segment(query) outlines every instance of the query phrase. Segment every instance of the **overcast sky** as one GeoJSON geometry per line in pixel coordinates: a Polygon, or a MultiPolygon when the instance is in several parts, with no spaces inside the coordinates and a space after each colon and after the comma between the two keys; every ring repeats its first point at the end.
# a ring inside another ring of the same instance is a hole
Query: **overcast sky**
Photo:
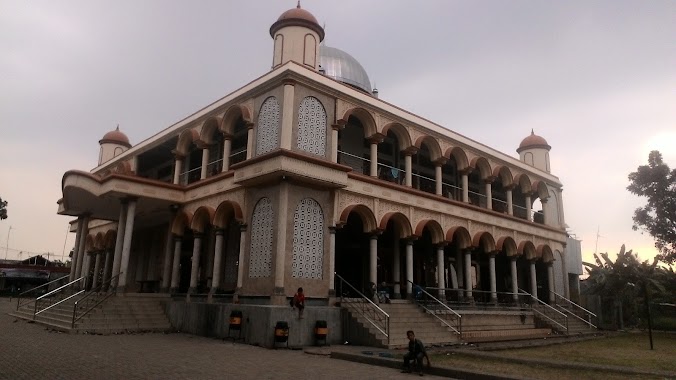
{"type": "MultiPolygon", "coordinates": [[[[647,162],[649,150],[659,149],[670,166],[676,167],[676,1],[421,1],[305,0],[301,2],[326,28],[325,44],[345,50],[361,62],[385,100],[513,156],[521,140],[533,129],[550,143],[552,172],[564,183],[565,218],[571,232],[582,240],[583,260],[592,260],[599,228],[598,252],[617,252],[623,242],[646,260],[656,254],[651,237],[631,230],[633,210],[643,202],[626,191],[628,173],[647,162]]],[[[295,0],[245,1],[14,1],[0,0],[0,198],[9,201],[8,219],[0,222],[0,259],[9,245],[8,258],[19,258],[19,252],[67,254],[74,243],[74,234],[66,234],[68,217],[56,215],[62,175],[68,169],[92,169],[97,163],[100,138],[118,124],[133,145],[270,70],[273,44],[268,29],[282,12],[295,6],[295,0]]]]}

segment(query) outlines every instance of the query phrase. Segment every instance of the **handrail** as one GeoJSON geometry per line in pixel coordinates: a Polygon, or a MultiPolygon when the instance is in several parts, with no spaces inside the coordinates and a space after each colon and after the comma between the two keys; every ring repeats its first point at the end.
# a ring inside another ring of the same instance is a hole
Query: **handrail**
{"type": "Polygon", "coordinates": [[[564,297],[553,291],[551,293],[567,302],[569,304],[579,309],[580,309],[589,316],[589,320],[588,321],[584,319],[575,313],[571,311],[571,315],[582,321],[587,324],[591,328],[598,328],[591,321],[592,315],[594,318],[598,318],[596,314],[579,305],[571,300],[564,297]]]}
{"type": "Polygon", "coordinates": [[[42,310],[38,310],[40,301],[45,298],[49,297],[60,292],[65,289],[70,287],[80,282],[84,282],[85,277],[80,277],[70,282],[43,295],[36,298],[35,301],[33,313],[33,320],[39,314],[55,306],[60,304],[78,294],[82,293],[84,291],[77,292],[77,293],[50,305],[42,310]]]}
{"type": "Polygon", "coordinates": [[[33,316],[33,320],[39,314],[56,306],[72,298],[85,292],[84,290],[81,290],[77,292],[45,308],[38,311],[37,310],[37,302],[36,305],[36,309],[33,316]]]}
{"type": "Polygon", "coordinates": [[[81,277],[68,283],[43,295],[36,298],[36,301],[40,300],[58,292],[58,291],[84,279],[84,277],[81,277]]]}
{"type": "Polygon", "coordinates": [[[540,314],[554,323],[558,325],[565,330],[566,334],[568,333],[568,316],[560,311],[556,309],[529,293],[519,288],[519,291],[523,292],[523,294],[528,295],[534,300],[557,313],[561,315],[564,319],[566,326],[564,326],[553,319],[549,317],[545,314],[535,309],[531,306],[531,310],[540,314]]]}
{"type": "Polygon", "coordinates": [[[22,306],[23,306],[32,302],[35,300],[31,300],[23,303],[20,303],[21,297],[29,293],[33,292],[46,286],[48,290],[48,288],[50,284],[63,280],[65,278],[69,277],[69,275],[66,275],[46,283],[34,288],[28,290],[21,293],[17,296],[17,305],[16,310],[17,310],[22,306]]]}
{"type": "MultiPolygon", "coordinates": [[[[341,281],[341,284],[344,283],[350,287],[354,291],[363,299],[365,299],[373,308],[385,317],[385,326],[382,328],[371,318],[363,311],[357,310],[365,318],[379,331],[387,338],[389,345],[390,337],[390,318],[389,314],[353,286],[342,277],[336,273],[334,273],[335,277],[341,281]]],[[[341,303],[346,299],[341,289],[340,293],[341,303]]]]}
{"type": "Polygon", "coordinates": [[[461,335],[462,327],[462,319],[461,315],[452,309],[446,304],[435,297],[426,291],[425,289],[409,280],[407,282],[413,285],[411,287],[419,289],[438,304],[442,306],[453,314],[458,318],[458,329],[457,329],[438,316],[435,312],[426,307],[425,305],[418,302],[417,303],[425,309],[429,313],[434,316],[438,319],[444,324],[448,327],[452,329],[457,335],[461,335]]]}
{"type": "Polygon", "coordinates": [[[71,327],[74,328],[76,322],[85,316],[91,311],[111,296],[115,294],[117,287],[113,286],[109,286],[104,297],[95,300],[94,304],[91,306],[85,306],[82,308],[86,309],[83,313],[77,316],[78,305],[85,300],[93,294],[98,295],[102,288],[103,289],[105,285],[109,285],[118,279],[122,272],[121,272],[106,281],[99,284],[93,289],[88,292],[82,297],[78,300],[74,302],[73,309],[73,314],[72,318],[71,327]]]}

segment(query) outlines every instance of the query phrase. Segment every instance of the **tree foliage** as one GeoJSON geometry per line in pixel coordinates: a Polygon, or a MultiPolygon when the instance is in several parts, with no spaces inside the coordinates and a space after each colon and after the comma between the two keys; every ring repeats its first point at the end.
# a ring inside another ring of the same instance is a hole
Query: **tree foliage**
{"type": "Polygon", "coordinates": [[[655,245],[659,252],[658,258],[663,261],[672,264],[676,262],[676,168],[672,170],[665,164],[659,151],[653,151],[649,154],[648,165],[639,166],[637,171],[630,173],[628,177],[631,183],[627,188],[631,193],[647,199],[647,204],[635,210],[633,218],[634,223],[633,230],[646,230],[655,240],[655,245]]]}
{"type": "Polygon", "coordinates": [[[7,214],[7,206],[8,202],[7,201],[3,201],[1,197],[0,200],[0,220],[2,220],[7,219],[8,215],[7,214]]]}

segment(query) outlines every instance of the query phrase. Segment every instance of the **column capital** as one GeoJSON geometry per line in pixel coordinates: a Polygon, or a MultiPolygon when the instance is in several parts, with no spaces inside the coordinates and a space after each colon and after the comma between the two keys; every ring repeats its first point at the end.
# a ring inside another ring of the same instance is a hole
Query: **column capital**
{"type": "Polygon", "coordinates": [[[210,144],[209,144],[203,140],[199,139],[201,140],[195,140],[194,143],[198,148],[204,150],[209,148],[210,146],[210,144]]]}
{"type": "Polygon", "coordinates": [[[403,238],[401,239],[405,240],[406,244],[409,245],[413,245],[414,243],[419,237],[414,235],[411,235],[411,236],[403,238]]]}
{"type": "Polygon", "coordinates": [[[468,166],[469,167],[467,167],[463,169],[458,170],[459,173],[463,175],[468,175],[474,170],[473,168],[468,166]]]}
{"type": "Polygon", "coordinates": [[[185,159],[185,154],[175,149],[172,149],[171,152],[174,156],[175,160],[181,161],[185,159]]]}
{"type": "Polygon", "coordinates": [[[337,230],[340,227],[334,226],[329,226],[328,229],[329,229],[329,233],[331,234],[335,234],[337,230]]]}
{"type": "Polygon", "coordinates": [[[289,78],[282,80],[283,85],[287,86],[285,85],[295,86],[296,82],[296,80],[289,78]]]}
{"type": "Polygon", "coordinates": [[[252,122],[246,122],[246,124],[245,124],[247,128],[247,130],[253,130],[254,126],[254,123],[252,122]]]}
{"type": "Polygon", "coordinates": [[[493,182],[497,179],[497,176],[490,175],[483,179],[483,182],[487,184],[491,184],[493,182]]]}
{"type": "Polygon", "coordinates": [[[384,141],[385,135],[377,132],[366,139],[372,144],[378,144],[384,141]]]}
{"type": "Polygon", "coordinates": [[[226,231],[222,228],[216,228],[215,231],[215,235],[217,236],[221,235],[221,237],[224,233],[226,231]]]}
{"type": "Polygon", "coordinates": [[[416,154],[419,150],[419,148],[415,146],[408,146],[410,147],[406,148],[401,152],[406,156],[411,156],[416,154]]]}
{"type": "Polygon", "coordinates": [[[183,236],[182,235],[174,234],[172,233],[174,242],[181,242],[183,240],[183,236]]]}
{"type": "Polygon", "coordinates": [[[449,159],[445,157],[442,156],[433,161],[433,162],[435,165],[436,166],[442,166],[447,163],[449,159]]]}
{"type": "Polygon", "coordinates": [[[336,131],[339,131],[345,128],[345,124],[343,123],[344,124],[337,123],[335,123],[331,125],[331,128],[336,131]]]}
{"type": "Polygon", "coordinates": [[[226,132],[222,132],[223,140],[232,140],[234,137],[234,135],[230,133],[226,132]]]}
{"type": "Polygon", "coordinates": [[[245,223],[240,223],[239,228],[240,228],[240,232],[245,232],[247,229],[247,224],[245,223]]]}
{"type": "Polygon", "coordinates": [[[442,249],[449,245],[450,243],[446,241],[441,241],[443,242],[436,243],[435,246],[438,249],[442,249]]]}
{"type": "Polygon", "coordinates": [[[193,238],[196,239],[201,239],[203,238],[205,234],[202,232],[193,232],[193,238]]]}

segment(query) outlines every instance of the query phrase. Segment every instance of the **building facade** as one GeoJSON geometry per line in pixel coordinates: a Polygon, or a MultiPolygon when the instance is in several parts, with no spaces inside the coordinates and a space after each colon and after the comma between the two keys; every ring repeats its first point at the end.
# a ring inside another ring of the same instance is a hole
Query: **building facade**
{"type": "Polygon", "coordinates": [[[362,66],[345,51],[323,45],[324,31],[313,15],[298,6],[282,14],[269,30],[274,44],[271,71],[135,146],[118,129],[103,136],[98,166],[90,171],[69,171],[64,174],[58,213],[78,218],[72,225],[77,238],[70,279],[90,275],[92,284],[111,283],[121,292],[153,291],[206,297],[208,302],[232,296],[249,303],[281,305],[301,286],[314,304],[330,305],[343,280],[366,294],[374,284],[385,283],[393,297],[410,297],[414,284],[436,289],[444,298],[495,301],[502,297],[515,297],[520,288],[548,301],[554,291],[569,296],[567,281],[562,282],[563,289],[555,289],[554,261],[562,273],[566,267],[566,239],[561,182],[551,173],[548,142],[531,132],[517,148],[519,158],[509,156],[378,98],[362,66]]]}

